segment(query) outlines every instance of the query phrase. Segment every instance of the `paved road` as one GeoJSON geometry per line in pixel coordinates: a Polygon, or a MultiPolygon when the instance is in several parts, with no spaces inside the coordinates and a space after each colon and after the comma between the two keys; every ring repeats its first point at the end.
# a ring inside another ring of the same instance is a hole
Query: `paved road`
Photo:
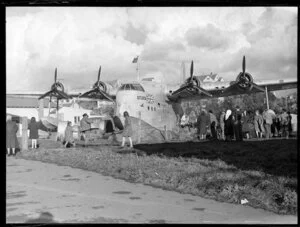
{"type": "Polygon", "coordinates": [[[7,170],[6,219],[7,223],[24,223],[31,219],[32,222],[36,219],[40,217],[42,212],[49,212],[43,216],[48,220],[62,223],[181,223],[289,223],[297,224],[297,216],[281,216],[260,209],[256,209],[243,205],[239,205],[222,203],[190,195],[167,191],[140,184],[129,183],[122,180],[116,179],[96,173],[68,167],[51,164],[8,157],[7,160],[7,170]]]}

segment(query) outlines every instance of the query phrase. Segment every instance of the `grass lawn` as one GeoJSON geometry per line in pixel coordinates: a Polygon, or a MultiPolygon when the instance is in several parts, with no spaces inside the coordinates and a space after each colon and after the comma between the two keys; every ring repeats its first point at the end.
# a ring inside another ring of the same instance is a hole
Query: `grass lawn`
{"type": "Polygon", "coordinates": [[[40,140],[40,149],[17,153],[17,158],[35,160],[69,166],[96,172],[133,182],[138,182],[166,189],[231,203],[241,203],[241,199],[245,198],[249,201],[246,205],[262,208],[280,214],[297,214],[297,140],[280,140],[237,142],[210,141],[206,142],[169,144],[136,145],[134,151],[121,150],[115,147],[102,146],[85,148],[81,147],[65,149],[51,141],[40,140]]]}

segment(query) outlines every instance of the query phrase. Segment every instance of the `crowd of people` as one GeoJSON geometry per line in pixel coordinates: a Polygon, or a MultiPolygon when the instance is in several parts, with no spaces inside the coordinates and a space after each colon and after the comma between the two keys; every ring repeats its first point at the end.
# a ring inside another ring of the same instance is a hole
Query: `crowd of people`
{"type": "Polygon", "coordinates": [[[220,111],[222,112],[217,115],[211,110],[207,111],[204,109],[200,111],[191,111],[188,115],[185,111],[179,124],[183,128],[196,129],[197,136],[200,140],[209,138],[230,141],[234,140],[239,141],[252,138],[264,138],[268,139],[274,137],[284,137],[289,138],[290,133],[292,130],[292,126],[291,122],[292,118],[291,114],[284,109],[279,113],[276,114],[272,109],[267,109],[262,112],[257,109],[254,113],[248,110],[241,110],[238,105],[234,110],[229,109],[220,111]]]}
{"type": "MultiPolygon", "coordinates": [[[[257,109],[253,114],[250,110],[242,110],[237,105],[235,110],[227,109],[222,110],[217,116],[212,110],[207,111],[204,109],[200,111],[191,111],[188,115],[185,111],[179,123],[182,128],[195,129],[198,139],[202,140],[208,138],[229,141],[235,140],[238,141],[243,141],[244,139],[257,138],[264,138],[268,139],[272,137],[282,137],[289,138],[290,134],[292,131],[292,117],[290,113],[284,109],[279,113],[276,114],[273,110],[269,109],[262,112],[257,109]]],[[[18,142],[16,134],[18,130],[18,127],[10,115],[7,115],[6,132],[7,155],[16,155],[15,151],[18,146],[18,142]]],[[[133,132],[129,115],[127,111],[123,113],[125,120],[125,125],[123,126],[120,119],[112,113],[111,116],[115,126],[121,130],[123,135],[121,147],[125,147],[125,139],[128,138],[131,149],[133,147],[132,138],[131,139],[133,132]]],[[[29,137],[32,142],[31,147],[36,150],[37,146],[39,124],[33,116],[29,124],[28,123],[29,137]]],[[[84,114],[80,122],[80,135],[82,140],[86,140],[91,128],[92,121],[89,119],[87,114],[84,114]]],[[[75,146],[75,141],[73,137],[73,132],[72,123],[68,122],[65,131],[63,145],[66,147],[70,147],[75,146]]]]}

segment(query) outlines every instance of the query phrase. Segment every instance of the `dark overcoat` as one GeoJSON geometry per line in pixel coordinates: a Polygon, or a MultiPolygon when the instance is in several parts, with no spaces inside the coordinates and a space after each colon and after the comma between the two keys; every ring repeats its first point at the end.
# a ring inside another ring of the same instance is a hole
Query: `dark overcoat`
{"type": "Polygon", "coordinates": [[[28,124],[28,128],[30,132],[29,137],[29,139],[38,139],[38,135],[39,123],[37,122],[31,122],[28,124]]]}
{"type": "Polygon", "coordinates": [[[210,124],[210,120],[209,116],[206,116],[208,115],[202,113],[202,114],[199,115],[197,119],[198,131],[199,134],[201,135],[205,135],[207,132],[207,126],[211,125],[210,124]]]}
{"type": "Polygon", "coordinates": [[[231,115],[226,119],[224,120],[225,126],[224,130],[225,136],[234,136],[234,123],[232,117],[232,115],[231,115]]]}
{"type": "Polygon", "coordinates": [[[18,142],[16,134],[18,130],[18,126],[17,125],[14,121],[8,120],[6,123],[6,147],[9,148],[18,148],[18,142]]]}

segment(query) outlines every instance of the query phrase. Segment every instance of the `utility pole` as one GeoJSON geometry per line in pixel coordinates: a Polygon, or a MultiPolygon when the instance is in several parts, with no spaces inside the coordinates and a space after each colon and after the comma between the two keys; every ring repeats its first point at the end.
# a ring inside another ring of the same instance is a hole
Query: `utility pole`
{"type": "Polygon", "coordinates": [[[28,127],[28,121],[27,117],[22,117],[22,143],[21,150],[23,151],[27,151],[28,149],[28,133],[27,135],[28,131],[27,133],[28,127]]]}
{"type": "Polygon", "coordinates": [[[266,99],[267,109],[269,109],[269,105],[268,94],[267,86],[265,86],[265,91],[266,99]]]}
{"type": "Polygon", "coordinates": [[[137,69],[136,67],[137,73],[137,78],[138,82],[140,80],[140,76],[139,73],[140,75],[139,68],[139,60],[137,60],[137,69]]]}

